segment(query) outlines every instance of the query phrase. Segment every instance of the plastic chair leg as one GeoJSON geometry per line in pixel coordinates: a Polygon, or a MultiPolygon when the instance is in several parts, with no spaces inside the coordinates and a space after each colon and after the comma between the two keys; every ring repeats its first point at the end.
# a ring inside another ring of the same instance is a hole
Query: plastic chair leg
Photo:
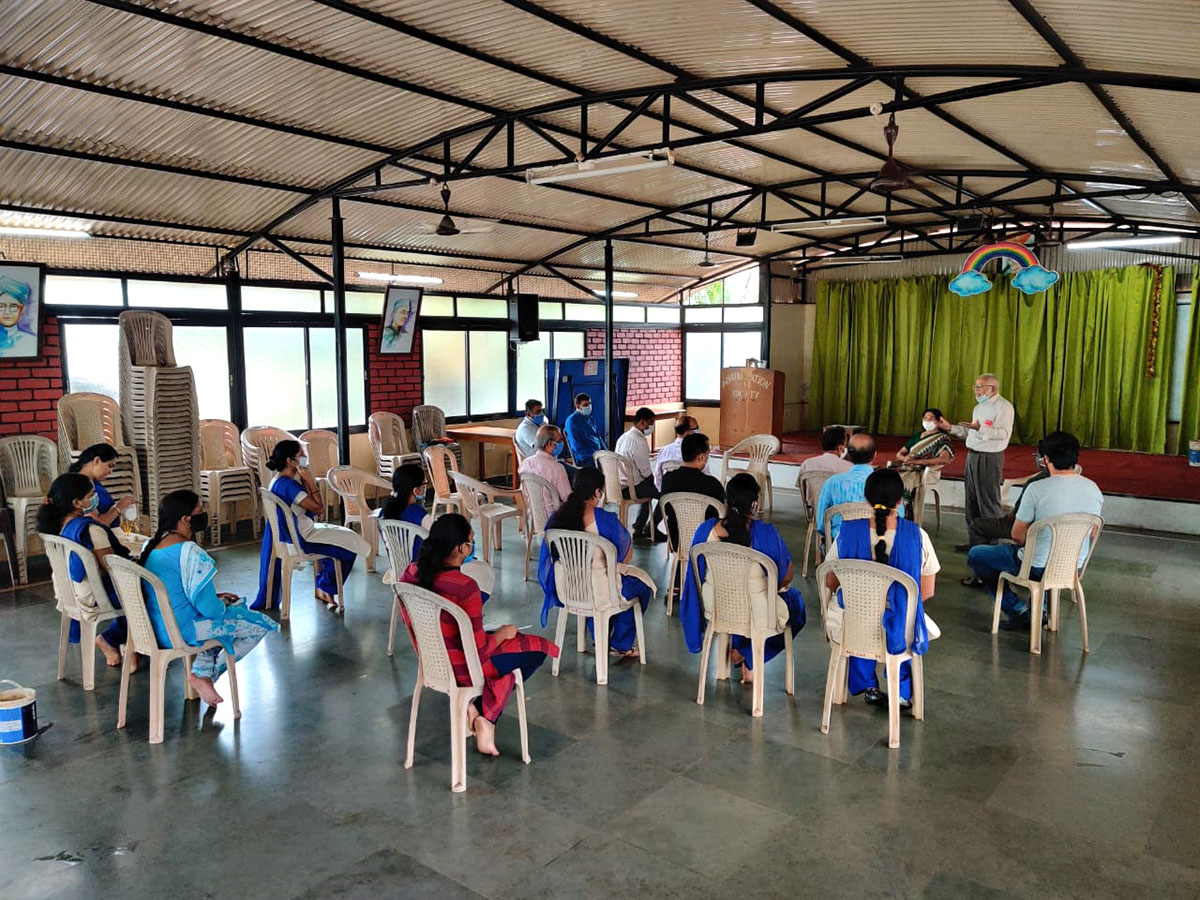
{"type": "Polygon", "coordinates": [[[729,680],[731,673],[731,667],[729,659],[730,635],[723,633],[716,634],[717,654],[717,670],[716,681],[729,680]]]}
{"type": "Polygon", "coordinates": [[[760,718],[763,714],[765,687],[765,666],[764,659],[765,639],[761,636],[752,637],[752,651],[753,657],[758,666],[754,671],[754,677],[752,695],[752,716],[760,718]]]}
{"type": "Polygon", "coordinates": [[[291,589],[294,572],[292,558],[290,555],[283,558],[280,569],[281,584],[280,589],[280,615],[282,621],[290,618],[291,596],[291,589]]]}
{"type": "Polygon", "coordinates": [[[900,663],[898,657],[889,654],[886,658],[885,665],[888,684],[888,709],[889,721],[888,742],[889,748],[895,749],[900,746],[899,726],[900,698],[899,688],[900,678],[900,663]]]}
{"type": "Polygon", "coordinates": [[[1041,651],[1042,631],[1042,616],[1045,597],[1044,592],[1039,584],[1033,584],[1031,588],[1030,631],[1030,653],[1040,655],[1041,651]]]}
{"type": "MultiPolygon", "coordinates": [[[[810,519],[806,531],[803,543],[802,552],[802,577],[807,579],[809,566],[809,547],[815,537],[815,527],[812,519],[810,519]]],[[[814,549],[814,567],[816,566],[815,557],[815,546],[814,549]]]]}
{"type": "Polygon", "coordinates": [[[556,633],[555,643],[559,646],[560,650],[559,656],[554,657],[552,661],[552,676],[557,677],[559,673],[562,651],[565,647],[566,636],[569,614],[564,607],[560,607],[557,612],[556,633]]]}
{"type": "Polygon", "coordinates": [[[407,739],[407,752],[405,764],[405,768],[411,769],[413,765],[418,714],[423,681],[423,671],[419,664],[416,683],[414,687],[411,703],[410,721],[407,739]]]}
{"type": "Polygon", "coordinates": [[[995,594],[991,632],[993,634],[998,634],[1003,593],[1005,583],[1005,579],[1002,573],[998,580],[995,594]]]}
{"type": "Polygon", "coordinates": [[[394,645],[400,610],[399,607],[399,599],[393,594],[392,609],[389,630],[389,637],[387,651],[389,657],[393,655],[394,651],[394,645]]]}
{"type": "Polygon", "coordinates": [[[66,661],[69,643],[69,632],[71,619],[65,612],[61,612],[60,637],[58,652],[57,680],[63,680],[65,676],[66,661]]]}
{"type": "MultiPolygon", "coordinates": [[[[331,563],[334,569],[335,575],[337,594],[336,598],[337,604],[337,611],[343,614],[345,609],[344,590],[344,583],[341,568],[339,562],[335,559],[330,559],[331,563]]],[[[314,585],[315,583],[315,567],[314,569],[314,585]]]]}
{"type": "Polygon", "coordinates": [[[234,656],[226,650],[224,653],[226,661],[228,678],[234,719],[240,719],[241,715],[241,711],[236,669],[236,661],[234,656]]]}
{"type": "Polygon", "coordinates": [[[830,642],[830,658],[828,668],[824,703],[820,730],[824,735],[828,733],[831,719],[832,707],[835,701],[835,694],[839,691],[838,676],[841,666],[841,644],[830,642]]]}
{"type": "Polygon", "coordinates": [[[451,787],[453,792],[466,792],[466,749],[467,731],[466,724],[467,714],[465,705],[462,701],[462,693],[455,691],[450,696],[451,733],[452,751],[452,783],[451,787]]]}
{"type": "Polygon", "coordinates": [[[606,685],[608,681],[609,615],[605,614],[594,618],[594,624],[595,628],[594,643],[596,662],[597,685],[606,685]]]}
{"type": "MultiPolygon", "coordinates": [[[[275,572],[275,563],[279,559],[272,548],[267,570],[267,577],[264,609],[271,609],[273,605],[275,572]]],[[[282,619],[287,617],[281,615],[282,619]]]]}
{"type": "Polygon", "coordinates": [[[1050,631],[1055,632],[1059,632],[1060,598],[1061,590],[1056,588],[1050,591],[1050,603],[1049,626],[1050,631]]]}
{"type": "Polygon", "coordinates": [[[187,655],[183,657],[185,670],[184,673],[184,701],[199,699],[199,694],[193,688],[188,676],[191,672],[196,655],[187,655]]]}
{"type": "Polygon", "coordinates": [[[910,660],[910,666],[912,675],[913,705],[913,717],[918,720],[924,720],[924,699],[923,658],[919,655],[913,655],[910,660]]]}
{"type": "Polygon", "coordinates": [[[519,669],[515,673],[515,686],[517,697],[519,726],[520,730],[522,762],[527,765],[531,762],[527,726],[525,695],[523,678],[519,669]]]}
{"type": "Polygon", "coordinates": [[[712,628],[710,626],[706,631],[703,639],[700,662],[699,681],[697,697],[697,705],[703,705],[704,701],[706,686],[708,666],[714,635],[712,628]]]}
{"type": "Polygon", "coordinates": [[[126,644],[127,650],[122,662],[118,709],[117,729],[125,728],[126,724],[128,701],[128,692],[131,669],[136,653],[132,646],[126,644]]]}
{"type": "Polygon", "coordinates": [[[785,690],[788,695],[794,696],[795,692],[795,682],[794,663],[793,640],[790,625],[784,630],[785,650],[785,657],[787,668],[785,674],[785,690]]]}
{"type": "Polygon", "coordinates": [[[578,627],[577,628],[577,652],[582,655],[586,650],[586,627],[587,617],[580,614],[577,618],[578,627]]]}
{"type": "Polygon", "coordinates": [[[1080,581],[1076,579],[1075,587],[1073,592],[1078,606],[1082,637],[1082,645],[1084,654],[1090,652],[1088,634],[1086,608],[1085,596],[1080,581]]]}
{"type": "Polygon", "coordinates": [[[643,613],[640,602],[635,601],[633,607],[635,621],[636,643],[639,654],[639,661],[642,666],[647,664],[645,644],[643,613]]]}
{"type": "Polygon", "coordinates": [[[97,624],[93,621],[82,620],[80,624],[80,646],[83,688],[89,691],[94,690],[95,672],[95,661],[97,650],[95,644],[97,633],[97,624]]]}
{"type": "Polygon", "coordinates": [[[149,712],[150,721],[149,728],[149,744],[162,743],[163,739],[165,707],[165,681],[168,659],[165,655],[156,654],[151,657],[149,712]]]}

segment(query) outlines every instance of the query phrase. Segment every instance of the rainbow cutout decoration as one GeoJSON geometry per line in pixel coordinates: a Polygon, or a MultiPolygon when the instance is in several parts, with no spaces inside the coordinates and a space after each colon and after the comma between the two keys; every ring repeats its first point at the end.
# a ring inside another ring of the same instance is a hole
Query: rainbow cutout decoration
{"type": "Polygon", "coordinates": [[[960,296],[967,297],[985,292],[991,288],[991,282],[981,270],[993,260],[1005,260],[1018,270],[1012,281],[1013,286],[1026,294],[1035,294],[1046,290],[1060,279],[1058,273],[1043,268],[1036,254],[1029,246],[1013,241],[1000,241],[977,248],[965,259],[961,273],[950,282],[949,289],[960,296]]]}

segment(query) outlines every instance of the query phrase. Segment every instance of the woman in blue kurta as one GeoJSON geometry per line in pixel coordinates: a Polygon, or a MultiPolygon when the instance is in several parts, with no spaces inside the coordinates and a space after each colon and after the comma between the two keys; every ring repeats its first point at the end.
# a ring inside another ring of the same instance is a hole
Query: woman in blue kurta
{"type": "MultiPolygon", "coordinates": [[[[628,563],[632,552],[632,539],[618,516],[604,509],[604,476],[597,468],[585,468],[578,471],[572,491],[562,505],[546,523],[546,530],[556,528],[597,534],[613,543],[616,548],[616,558],[619,563],[628,563]]],[[[632,607],[610,619],[609,647],[611,652],[630,658],[637,658],[635,617],[632,607]]],[[[545,593],[541,622],[546,627],[550,609],[562,605],[557,596],[553,567],[548,543],[543,542],[538,567],[539,581],[545,593]]],[[[639,602],[644,612],[653,593],[650,587],[636,577],[625,575],[620,578],[621,593],[624,598],[639,602]]],[[[593,561],[593,568],[605,565],[602,559],[593,561]]],[[[594,623],[589,618],[588,629],[593,632],[594,623]]]]}
{"type": "MultiPolygon", "coordinates": [[[[711,519],[700,525],[695,534],[692,546],[710,541],[726,541],[748,547],[769,557],[776,564],[780,579],[777,593],[787,608],[787,624],[793,636],[799,633],[806,621],[805,604],[799,591],[790,586],[793,576],[791,554],[775,526],[756,519],[760,489],[753,476],[743,473],[732,477],[726,487],[727,516],[723,519],[711,519]]],[[[694,573],[689,564],[680,605],[680,619],[688,649],[693,653],[700,653],[707,623],[694,573]]],[[[743,668],[742,681],[753,681],[754,663],[749,636],[733,635],[730,642],[730,662],[743,668]]],[[[764,646],[764,663],[769,661],[786,646],[783,633],[767,639],[764,646]]],[[[700,562],[700,579],[704,580],[706,567],[700,562]]]]}
{"type": "MultiPolygon", "coordinates": [[[[215,562],[192,538],[207,531],[208,518],[198,495],[186,489],[166,494],[159,508],[157,533],[146,543],[139,562],[162,580],[182,639],[186,644],[199,646],[214,638],[239,661],[268,633],[279,628],[268,616],[245,609],[242,598],[234,594],[216,592],[213,582],[216,572],[215,562]]],[[[197,653],[187,679],[205,703],[216,705],[223,701],[212,683],[225,671],[225,661],[216,648],[197,653]]],[[[171,648],[173,644],[157,601],[147,601],[147,611],[160,647],[171,648]]]]}
{"type": "MultiPolygon", "coordinates": [[[[825,560],[853,559],[885,563],[909,575],[918,585],[911,652],[918,655],[924,654],[928,648],[929,636],[923,602],[933,595],[936,575],[940,565],[927,534],[914,522],[899,515],[897,509],[905,489],[899,473],[889,469],[878,469],[867,478],[864,487],[865,500],[874,506],[874,520],[857,520],[845,521],[825,560]]],[[[893,583],[882,619],[888,653],[905,653],[908,649],[906,630],[907,592],[893,583]]],[[[875,661],[853,657],[848,660],[848,687],[851,694],[866,693],[866,703],[886,706],[887,698],[879,689],[875,661]]],[[[907,662],[901,664],[899,689],[902,707],[911,706],[911,665],[907,662]]],[[[832,590],[838,590],[838,580],[830,573],[826,585],[832,590]]],[[[836,602],[844,607],[839,591],[836,602]]]]}
{"type": "MultiPolygon", "coordinates": [[[[65,473],[55,479],[49,490],[46,503],[39,508],[37,522],[39,532],[57,534],[86,548],[93,552],[108,599],[115,608],[121,608],[108,572],[106,557],[114,553],[121,557],[128,557],[129,553],[108,527],[92,518],[98,499],[92,480],[80,473],[65,473]]],[[[110,620],[106,630],[96,637],[96,646],[104,655],[108,666],[115,667],[121,663],[120,647],[127,641],[127,622],[122,616],[110,620]]],[[[81,559],[73,554],[69,561],[70,577],[79,587],[77,593],[88,590],[85,570],[81,559]]],[[[79,621],[71,620],[68,641],[78,644],[81,634],[79,621]]]]}
{"type": "MultiPolygon", "coordinates": [[[[381,519],[401,520],[420,526],[427,515],[423,502],[428,487],[423,467],[417,464],[405,464],[397,467],[392,477],[392,493],[381,508],[380,515],[381,519]]],[[[416,560],[422,540],[416,537],[412,551],[412,558],[416,560]]]]}
{"type": "MultiPolygon", "coordinates": [[[[288,506],[295,517],[301,548],[306,553],[316,553],[331,557],[315,563],[315,592],[318,599],[332,609],[337,609],[337,580],[333,565],[339,565],[343,581],[348,577],[357,556],[369,552],[367,542],[351,529],[335,525],[317,524],[313,519],[324,510],[324,501],[298,441],[288,439],[278,442],[265,466],[277,473],[268,489],[288,506]]],[[[250,608],[257,611],[266,608],[269,567],[272,555],[272,539],[269,530],[264,529],[260,558],[260,584],[257,598],[250,608]]],[[[271,606],[278,603],[282,580],[280,561],[275,561],[271,606]]],[[[275,525],[283,542],[291,544],[291,534],[280,510],[275,525]]]]}
{"type": "Polygon", "coordinates": [[[129,496],[114,499],[105,488],[102,483],[113,471],[119,458],[116,449],[107,443],[100,443],[89,446],[80,452],[75,462],[69,467],[68,472],[81,474],[89,478],[97,495],[97,506],[90,516],[108,528],[113,528],[126,508],[134,504],[134,498],[129,496]]]}

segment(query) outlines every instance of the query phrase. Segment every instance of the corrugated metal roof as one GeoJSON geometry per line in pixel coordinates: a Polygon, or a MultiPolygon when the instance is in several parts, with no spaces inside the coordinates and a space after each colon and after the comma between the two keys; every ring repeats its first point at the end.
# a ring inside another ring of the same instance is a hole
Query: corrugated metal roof
{"type": "Polygon", "coordinates": [[[1196,77],[1196,39],[1200,32],[1200,5],[1192,0],[1156,0],[1132,4],[1123,0],[1089,0],[1085,5],[1076,0],[1035,0],[1037,10],[1085,63],[1094,68],[1178,75],[1196,77]]]}

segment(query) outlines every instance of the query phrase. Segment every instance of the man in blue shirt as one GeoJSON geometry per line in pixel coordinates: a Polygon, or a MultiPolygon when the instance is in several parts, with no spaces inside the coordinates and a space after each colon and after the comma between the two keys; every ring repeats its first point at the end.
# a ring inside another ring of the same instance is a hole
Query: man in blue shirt
{"type": "Polygon", "coordinates": [[[577,467],[592,466],[594,452],[608,450],[596,422],[592,416],[592,404],[590,396],[585,393],[579,393],[574,399],[575,412],[568,416],[564,424],[564,432],[577,467]]]}
{"type": "MultiPolygon", "coordinates": [[[[817,528],[823,528],[826,511],[833,506],[843,503],[865,501],[864,487],[867,477],[873,472],[876,455],[876,445],[872,436],[865,433],[856,433],[848,440],[846,458],[851,464],[851,469],[835,474],[825,481],[820,494],[817,509],[817,528]]],[[[839,514],[831,520],[830,536],[833,541],[837,539],[842,520],[839,514]]]]}

